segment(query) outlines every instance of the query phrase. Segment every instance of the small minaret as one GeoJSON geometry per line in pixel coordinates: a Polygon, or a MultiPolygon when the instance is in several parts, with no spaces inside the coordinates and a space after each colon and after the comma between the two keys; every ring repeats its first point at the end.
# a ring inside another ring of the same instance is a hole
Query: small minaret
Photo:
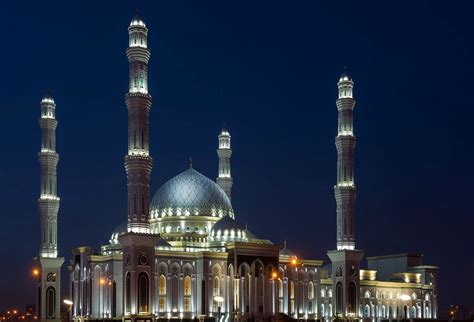
{"type": "Polygon", "coordinates": [[[336,137],[337,159],[337,183],[335,187],[335,197],[337,205],[337,250],[346,249],[350,250],[355,249],[355,211],[356,189],[354,179],[354,151],[356,140],[353,130],[353,110],[355,105],[355,101],[353,97],[353,82],[346,69],[338,81],[338,98],[336,102],[338,110],[338,133],[336,137]]]}
{"type": "Polygon", "coordinates": [[[129,63],[129,91],[126,95],[125,100],[128,111],[128,153],[125,157],[125,167],[127,175],[128,185],[128,230],[134,232],[149,233],[149,185],[152,168],[152,159],[149,153],[149,115],[152,99],[148,92],[148,79],[147,75],[150,52],[147,46],[147,38],[148,30],[145,24],[137,12],[130,24],[128,29],[129,37],[129,46],[126,51],[129,63]]]}
{"type": "Polygon", "coordinates": [[[231,138],[230,134],[224,125],[218,137],[218,147],[217,152],[219,159],[218,176],[216,180],[217,183],[224,191],[230,200],[233,181],[231,174],[231,157],[232,153],[231,146],[231,138]]]}
{"type": "Polygon", "coordinates": [[[53,98],[49,92],[43,97],[41,104],[41,116],[39,122],[41,129],[41,149],[38,155],[41,173],[40,180],[40,196],[38,202],[40,215],[41,231],[41,242],[38,263],[41,267],[41,273],[37,269],[37,273],[39,292],[38,304],[40,320],[44,321],[47,319],[60,320],[60,270],[65,258],[58,257],[57,236],[57,222],[60,200],[57,194],[57,167],[59,156],[56,152],[56,128],[58,123],[55,117],[55,110],[56,106],[53,98]]]}
{"type": "Polygon", "coordinates": [[[39,204],[39,208],[41,216],[41,242],[40,257],[53,258],[57,257],[57,216],[60,204],[60,200],[57,194],[57,167],[59,156],[56,152],[56,128],[58,123],[55,117],[55,111],[56,105],[50,93],[46,93],[41,102],[41,117],[39,122],[41,129],[41,149],[38,155],[41,172],[41,180],[39,204]]]}

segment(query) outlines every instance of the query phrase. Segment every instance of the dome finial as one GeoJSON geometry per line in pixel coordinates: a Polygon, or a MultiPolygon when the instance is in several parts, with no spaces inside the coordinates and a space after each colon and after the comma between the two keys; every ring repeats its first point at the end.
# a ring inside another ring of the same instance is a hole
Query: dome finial
{"type": "Polygon", "coordinates": [[[130,24],[130,26],[137,26],[146,27],[146,26],[140,14],[139,6],[137,3],[137,6],[135,10],[135,14],[130,24]]]}
{"type": "Polygon", "coordinates": [[[285,237],[284,242],[284,248],[287,248],[287,241],[285,237]]]}
{"type": "Polygon", "coordinates": [[[191,155],[189,158],[189,167],[192,168],[193,168],[193,163],[191,155]]]}
{"type": "Polygon", "coordinates": [[[339,81],[352,81],[352,79],[349,73],[347,65],[345,65],[344,68],[344,70],[341,76],[340,77],[339,81]]]}
{"type": "Polygon", "coordinates": [[[50,88],[46,88],[44,96],[44,98],[52,98],[52,92],[50,88]]]}

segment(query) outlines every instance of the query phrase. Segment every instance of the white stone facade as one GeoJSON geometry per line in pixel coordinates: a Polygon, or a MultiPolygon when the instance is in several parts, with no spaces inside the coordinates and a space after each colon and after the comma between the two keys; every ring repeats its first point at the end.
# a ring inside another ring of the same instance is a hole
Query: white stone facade
{"type": "MultiPolygon", "coordinates": [[[[233,181],[231,173],[231,135],[225,128],[218,135],[218,176],[215,183],[191,167],[164,184],[150,201],[150,178],[152,167],[149,137],[149,117],[151,102],[148,85],[148,65],[150,54],[148,47],[148,29],[138,14],[129,25],[129,46],[126,51],[129,62],[129,88],[125,100],[128,112],[128,151],[124,160],[127,177],[127,219],[114,230],[109,241],[97,253],[87,246],[73,249],[73,258],[69,261],[71,317],[76,320],[112,318],[145,322],[161,319],[183,319],[215,317],[221,321],[254,319],[261,321],[284,315],[294,319],[329,320],[338,317],[345,319],[365,318],[370,320],[402,317],[437,318],[437,267],[421,265],[421,255],[407,254],[367,258],[367,270],[361,262],[365,252],[355,249],[355,204],[354,151],[355,141],[353,119],[353,79],[345,72],[339,80],[337,104],[339,115],[336,143],[338,158],[335,192],[337,208],[337,237],[336,250],[328,252],[331,264],[323,267],[323,260],[300,259],[285,246],[281,247],[257,236],[239,224],[230,199],[233,181]]],[[[59,159],[55,149],[55,131],[56,125],[54,100],[49,95],[42,105],[42,145],[40,154],[41,172],[41,191],[39,203],[42,221],[42,235],[39,261],[43,271],[39,280],[41,309],[45,320],[59,319],[60,289],[59,280],[62,258],[57,257],[57,217],[59,202],[56,190],[56,165],[59,159]],[[54,315],[48,307],[52,301],[50,290],[54,288],[54,315]]]]}

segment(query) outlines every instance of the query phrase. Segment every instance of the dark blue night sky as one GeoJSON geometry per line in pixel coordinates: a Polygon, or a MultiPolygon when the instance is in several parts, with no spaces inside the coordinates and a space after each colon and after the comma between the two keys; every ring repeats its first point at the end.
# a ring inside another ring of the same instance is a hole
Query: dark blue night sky
{"type": "MultiPolygon", "coordinates": [[[[357,247],[365,250],[367,256],[404,252],[423,252],[425,264],[440,265],[440,311],[452,303],[473,307],[474,265],[472,233],[473,159],[474,46],[472,32],[472,2],[423,1],[389,2],[332,1],[324,4],[314,1],[141,1],[141,14],[150,30],[150,92],[154,99],[151,115],[151,151],[154,161],[151,191],[156,191],[166,180],[186,169],[191,155],[194,168],[213,179],[217,174],[217,136],[224,120],[232,134],[234,187],[233,202],[237,218],[258,235],[282,244],[285,237],[291,250],[305,258],[326,259],[326,250],[335,248],[335,209],[336,151],[334,143],[337,128],[336,83],[346,64],[355,80],[356,181],[358,192],[356,221],[357,247]]],[[[0,81],[2,105],[0,176],[1,185],[0,310],[8,306],[34,303],[34,280],[29,276],[33,258],[39,250],[39,216],[36,203],[39,195],[39,168],[37,156],[40,146],[39,116],[41,98],[47,87],[52,89],[57,104],[59,168],[59,251],[69,261],[72,247],[89,245],[98,250],[101,243],[106,243],[115,227],[126,219],[126,177],[122,160],[127,150],[127,114],[123,98],[128,89],[127,28],[137,5],[131,1],[1,1],[2,20],[0,60],[3,66],[0,81]]]]}

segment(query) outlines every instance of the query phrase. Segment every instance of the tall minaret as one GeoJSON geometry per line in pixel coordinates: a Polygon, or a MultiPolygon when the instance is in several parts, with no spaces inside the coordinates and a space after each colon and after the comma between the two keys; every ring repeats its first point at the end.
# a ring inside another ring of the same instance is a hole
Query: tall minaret
{"type": "Polygon", "coordinates": [[[58,123],[55,117],[55,110],[56,106],[53,98],[49,92],[43,98],[41,102],[41,116],[39,121],[41,129],[41,149],[38,155],[41,171],[40,196],[38,203],[40,213],[41,231],[41,242],[38,263],[41,267],[41,273],[39,276],[39,271],[35,270],[38,279],[39,295],[38,301],[39,315],[41,320],[52,319],[60,320],[60,270],[65,258],[58,257],[57,238],[57,220],[60,200],[57,194],[57,167],[59,156],[56,152],[56,136],[55,132],[58,123]]]}
{"type": "Polygon", "coordinates": [[[335,187],[335,197],[337,205],[337,250],[348,249],[355,249],[355,211],[356,189],[354,179],[354,151],[356,140],[353,130],[353,110],[355,105],[355,101],[353,97],[353,82],[346,69],[339,79],[338,86],[338,98],[336,102],[339,114],[338,119],[338,133],[336,138],[337,156],[337,183],[335,187]]]}
{"type": "MultiPolygon", "coordinates": [[[[122,247],[122,256],[123,260],[122,273],[124,277],[124,285],[130,285],[123,288],[123,315],[129,317],[131,322],[152,320],[152,314],[157,311],[156,305],[158,301],[154,290],[153,277],[155,273],[155,246],[159,239],[159,235],[151,234],[149,220],[149,185],[152,166],[152,159],[149,154],[149,115],[152,99],[148,93],[147,76],[148,63],[150,56],[150,52],[147,48],[147,27],[137,12],[129,26],[129,46],[126,51],[130,66],[129,73],[129,90],[125,99],[128,111],[128,154],[125,158],[125,168],[127,173],[128,187],[128,232],[119,236],[119,242],[122,247]],[[151,296],[142,296],[147,293],[151,296]]],[[[108,312],[102,311],[101,318],[108,312]]]]}
{"type": "Polygon", "coordinates": [[[338,121],[338,133],[336,137],[337,158],[337,183],[334,188],[337,207],[337,250],[327,251],[332,264],[332,273],[333,293],[337,295],[332,298],[335,315],[344,318],[358,318],[359,314],[360,278],[360,262],[364,255],[364,251],[355,249],[355,240],[354,225],[356,190],[354,182],[354,156],[355,138],[353,130],[353,111],[355,103],[353,96],[353,82],[346,69],[339,79],[338,86],[338,98],[336,102],[339,114],[338,121]]]}
{"type": "Polygon", "coordinates": [[[219,159],[218,176],[216,180],[217,184],[221,187],[231,200],[231,193],[233,181],[231,174],[231,161],[230,161],[232,153],[231,146],[231,138],[230,134],[224,126],[218,137],[218,147],[217,152],[219,159]]]}
{"type": "Polygon", "coordinates": [[[149,153],[149,115],[152,99],[148,92],[148,63],[150,56],[150,52],[147,46],[147,36],[148,30],[145,24],[137,12],[130,24],[128,29],[129,35],[129,46],[126,51],[129,63],[129,91],[126,95],[125,101],[128,111],[128,153],[125,157],[125,167],[127,175],[128,185],[128,230],[134,232],[149,233],[149,185],[152,166],[152,159],[149,153]]]}

